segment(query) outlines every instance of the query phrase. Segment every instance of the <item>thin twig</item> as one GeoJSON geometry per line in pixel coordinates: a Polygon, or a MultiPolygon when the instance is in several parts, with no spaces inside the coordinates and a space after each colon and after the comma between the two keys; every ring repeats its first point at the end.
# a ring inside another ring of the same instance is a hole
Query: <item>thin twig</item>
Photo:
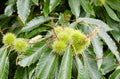
{"type": "Polygon", "coordinates": [[[89,58],[87,59],[94,60],[100,60],[105,58],[106,57],[102,57],[100,58],[89,58]]]}
{"type": "Polygon", "coordinates": [[[4,34],[2,30],[0,28],[0,32],[3,37],[4,35],[4,34]]]}
{"type": "Polygon", "coordinates": [[[49,41],[54,38],[50,38],[46,41],[46,45],[50,48],[53,48],[51,47],[53,46],[49,45],[49,41]]]}
{"type": "Polygon", "coordinates": [[[16,65],[18,65],[18,62],[20,54],[19,52],[18,55],[16,59],[16,65]]]}
{"type": "Polygon", "coordinates": [[[96,27],[93,31],[86,36],[87,38],[91,38],[98,32],[100,27],[96,27]]]}
{"type": "Polygon", "coordinates": [[[71,44],[72,47],[75,53],[76,53],[76,50],[73,44],[71,44]]]}
{"type": "Polygon", "coordinates": [[[59,39],[55,31],[54,26],[55,28],[54,23],[54,18],[52,18],[51,21],[51,26],[53,30],[52,30],[56,38],[59,40],[59,39]]]}

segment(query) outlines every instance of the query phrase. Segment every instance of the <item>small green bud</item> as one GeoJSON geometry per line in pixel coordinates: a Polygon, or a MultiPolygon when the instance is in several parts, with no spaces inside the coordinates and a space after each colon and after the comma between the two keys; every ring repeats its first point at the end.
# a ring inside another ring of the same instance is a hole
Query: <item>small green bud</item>
{"type": "Polygon", "coordinates": [[[21,39],[17,39],[16,41],[15,39],[14,47],[16,51],[20,52],[24,52],[25,51],[27,47],[27,43],[21,39]]]}
{"type": "Polygon", "coordinates": [[[52,47],[54,52],[55,52],[61,55],[64,53],[66,46],[66,44],[62,41],[54,41],[52,47]]]}
{"type": "Polygon", "coordinates": [[[7,34],[3,36],[3,43],[6,45],[10,45],[14,44],[15,39],[16,39],[15,35],[11,33],[7,33],[7,34]]]}

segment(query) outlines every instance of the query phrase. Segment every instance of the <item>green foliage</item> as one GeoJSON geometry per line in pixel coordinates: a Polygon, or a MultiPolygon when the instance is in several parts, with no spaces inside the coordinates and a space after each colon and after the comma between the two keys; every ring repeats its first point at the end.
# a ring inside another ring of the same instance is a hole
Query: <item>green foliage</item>
{"type": "Polygon", "coordinates": [[[55,41],[52,46],[54,52],[55,52],[62,55],[67,45],[62,41],[55,41]]]}
{"type": "Polygon", "coordinates": [[[18,78],[23,79],[27,79],[27,69],[26,68],[18,67],[15,74],[14,79],[20,79],[18,78]]]}
{"type": "Polygon", "coordinates": [[[50,20],[50,18],[46,18],[42,16],[38,17],[37,17],[33,19],[24,26],[24,28],[22,28],[21,32],[25,32],[30,31],[37,27],[41,24],[47,21],[48,20],[50,20]]]}
{"type": "Polygon", "coordinates": [[[58,76],[58,79],[71,79],[71,75],[72,61],[72,53],[70,47],[71,46],[68,46],[63,56],[60,68],[58,76]]]}
{"type": "Polygon", "coordinates": [[[30,13],[31,4],[29,3],[32,1],[28,0],[17,0],[17,9],[18,15],[21,20],[23,24],[25,24],[28,17],[30,13]]]}
{"type": "Polygon", "coordinates": [[[8,54],[7,49],[3,48],[1,48],[0,51],[0,79],[6,78],[7,79],[8,77],[9,66],[9,62],[7,54],[8,54]]]}
{"type": "Polygon", "coordinates": [[[69,0],[69,4],[72,12],[76,17],[77,19],[79,17],[80,13],[80,0],[74,0],[76,1],[70,0],[69,0]]]}
{"type": "Polygon", "coordinates": [[[5,8],[0,8],[0,65],[0,79],[119,79],[120,77],[120,47],[120,0],[8,0],[0,1],[0,5],[5,8]],[[24,39],[22,41],[18,41],[14,38],[15,36],[10,37],[5,35],[10,33],[16,34],[16,37],[24,39]],[[54,44],[56,40],[60,42],[61,41],[65,44],[59,43],[54,44]],[[15,42],[15,41],[17,41],[17,46],[15,42]],[[25,43],[22,45],[23,41],[25,43]],[[78,50],[78,53],[75,52],[78,50]],[[60,53],[62,50],[62,54],[60,53]]]}
{"type": "Polygon", "coordinates": [[[111,79],[119,79],[120,77],[120,72],[119,74],[120,70],[120,69],[115,71],[114,71],[110,77],[108,78],[111,79]]]}
{"type": "Polygon", "coordinates": [[[58,56],[53,53],[53,50],[52,52],[48,52],[44,54],[41,58],[40,60],[39,58],[39,61],[36,67],[36,73],[35,71],[36,77],[36,78],[41,79],[52,79],[52,76],[56,67],[58,60],[58,56]]]}

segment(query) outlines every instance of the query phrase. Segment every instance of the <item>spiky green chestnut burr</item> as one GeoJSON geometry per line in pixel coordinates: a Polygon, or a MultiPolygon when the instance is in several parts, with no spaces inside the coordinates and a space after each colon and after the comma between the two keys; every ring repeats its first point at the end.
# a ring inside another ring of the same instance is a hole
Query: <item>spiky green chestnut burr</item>
{"type": "Polygon", "coordinates": [[[69,27],[65,27],[64,30],[68,35],[69,33],[69,37],[74,31],[75,30],[69,27]]]}
{"type": "Polygon", "coordinates": [[[59,26],[55,28],[56,35],[57,34],[59,33],[62,32],[63,29],[61,29],[63,28],[59,26]]]}
{"type": "Polygon", "coordinates": [[[87,47],[90,45],[90,39],[88,38],[86,38],[82,40],[78,43],[73,43],[74,48],[76,52],[74,53],[77,54],[83,52],[86,48],[87,47]]]}
{"type": "Polygon", "coordinates": [[[85,35],[81,32],[79,30],[75,30],[72,34],[71,39],[72,37],[72,42],[74,43],[78,43],[85,38],[85,35]]]}
{"type": "Polygon", "coordinates": [[[75,43],[74,45],[73,43],[75,54],[81,53],[84,49],[83,46],[79,45],[81,44],[75,43]]]}
{"type": "Polygon", "coordinates": [[[14,34],[10,33],[7,33],[7,34],[3,36],[3,43],[6,45],[12,45],[14,42],[16,38],[14,34]]]}
{"type": "Polygon", "coordinates": [[[86,47],[90,45],[90,40],[91,39],[87,38],[82,41],[82,45],[84,45],[86,47]]]}
{"type": "Polygon", "coordinates": [[[64,31],[58,34],[58,38],[62,41],[67,44],[68,43],[69,43],[70,38],[68,33],[67,33],[64,31]]]}
{"type": "Polygon", "coordinates": [[[52,47],[54,52],[60,54],[61,56],[64,52],[66,47],[66,44],[62,41],[54,41],[52,47]]]}
{"type": "Polygon", "coordinates": [[[15,50],[19,52],[24,52],[25,51],[27,47],[27,43],[21,39],[17,39],[16,41],[15,39],[14,48],[15,50]]]}

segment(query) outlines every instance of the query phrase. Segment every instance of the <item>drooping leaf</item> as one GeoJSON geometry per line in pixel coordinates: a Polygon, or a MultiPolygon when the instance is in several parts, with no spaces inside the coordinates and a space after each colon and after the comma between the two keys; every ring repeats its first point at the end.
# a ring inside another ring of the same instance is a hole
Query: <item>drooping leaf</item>
{"type": "MultiPolygon", "coordinates": [[[[88,69],[84,64],[83,66],[83,62],[81,60],[81,58],[80,60],[77,56],[76,59],[78,74],[77,79],[90,79],[90,75],[89,74],[88,69]]],[[[85,61],[84,63],[86,63],[85,61]]]]}
{"type": "Polygon", "coordinates": [[[78,18],[80,14],[80,1],[78,0],[69,0],[69,5],[73,14],[77,17],[75,18],[78,18]]]}
{"type": "Polygon", "coordinates": [[[7,49],[3,48],[1,48],[0,51],[0,79],[7,79],[8,78],[9,66],[9,61],[7,55],[8,51],[7,53],[7,49]]]}
{"type": "Polygon", "coordinates": [[[71,75],[72,61],[72,53],[70,47],[68,46],[63,56],[60,68],[58,76],[58,79],[71,79],[71,75]]]}
{"type": "Polygon", "coordinates": [[[18,63],[19,65],[25,67],[25,66],[29,66],[33,63],[34,63],[39,59],[42,54],[43,53],[49,50],[49,48],[45,45],[47,44],[43,44],[43,46],[40,45],[39,49],[38,47],[36,48],[32,48],[32,50],[31,51],[29,50],[27,51],[31,52],[33,52],[29,55],[24,55],[24,54],[20,56],[20,59],[18,63]]]}
{"type": "Polygon", "coordinates": [[[14,79],[28,79],[28,78],[27,75],[28,77],[27,68],[18,67],[15,74],[14,79]]]}
{"type": "Polygon", "coordinates": [[[115,43],[110,36],[106,33],[104,29],[100,29],[100,31],[98,33],[99,35],[102,39],[107,45],[111,51],[116,57],[118,61],[119,62],[120,62],[120,58],[118,50],[117,52],[117,47],[115,43]]]}
{"type": "Polygon", "coordinates": [[[110,75],[109,79],[119,79],[120,77],[120,69],[119,69],[115,71],[110,75]]]}
{"type": "Polygon", "coordinates": [[[23,23],[24,24],[25,24],[28,17],[30,13],[31,4],[30,6],[31,0],[17,0],[17,8],[18,12],[17,10],[18,14],[19,17],[23,23]]]}
{"type": "Polygon", "coordinates": [[[33,19],[29,22],[22,28],[21,32],[25,32],[30,31],[34,29],[40,25],[41,24],[51,19],[48,17],[44,18],[46,17],[41,16],[39,17],[37,17],[33,19]]]}
{"type": "Polygon", "coordinates": [[[109,16],[114,20],[119,22],[120,20],[112,9],[106,4],[107,5],[104,5],[105,8],[109,16]]]}
{"type": "Polygon", "coordinates": [[[52,79],[52,76],[56,66],[57,65],[58,57],[57,55],[53,53],[53,50],[50,54],[50,51],[46,52],[45,52],[43,56],[40,58],[36,68],[36,75],[37,79],[52,79]]]}
{"type": "Polygon", "coordinates": [[[96,15],[94,13],[94,11],[91,5],[90,4],[89,0],[79,0],[80,2],[80,3],[85,11],[86,12],[92,15],[96,15]]]}

